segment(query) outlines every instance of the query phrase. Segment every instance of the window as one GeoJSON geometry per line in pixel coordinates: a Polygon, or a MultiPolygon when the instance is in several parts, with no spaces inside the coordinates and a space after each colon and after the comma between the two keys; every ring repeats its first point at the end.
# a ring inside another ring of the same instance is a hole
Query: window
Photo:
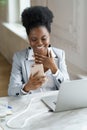
{"type": "Polygon", "coordinates": [[[22,12],[25,8],[30,6],[30,0],[8,0],[8,21],[7,19],[8,23],[3,23],[4,27],[5,27],[10,30],[10,31],[14,33],[20,37],[27,41],[27,37],[25,29],[21,24],[21,14],[22,12]]]}
{"type": "Polygon", "coordinates": [[[30,0],[8,0],[8,22],[11,23],[15,23],[15,22],[19,23],[21,19],[21,14],[24,9],[25,8],[30,6],[30,0]]]}
{"type": "Polygon", "coordinates": [[[21,18],[21,14],[23,10],[27,7],[30,7],[30,0],[20,0],[19,7],[20,5],[19,16],[19,22],[21,18]]]}

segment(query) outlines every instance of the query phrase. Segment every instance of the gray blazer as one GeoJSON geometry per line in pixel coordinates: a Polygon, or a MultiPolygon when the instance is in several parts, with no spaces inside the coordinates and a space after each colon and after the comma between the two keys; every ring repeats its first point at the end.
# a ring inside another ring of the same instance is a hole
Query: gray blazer
{"type": "MultiPolygon", "coordinates": [[[[27,83],[30,75],[30,70],[31,66],[34,62],[31,58],[29,61],[30,53],[32,49],[27,48],[27,49],[21,51],[14,54],[13,59],[12,69],[10,79],[8,91],[8,95],[21,95],[23,94],[21,90],[22,90],[23,86],[27,83]]],[[[48,82],[42,89],[46,91],[59,89],[60,84],[64,81],[69,79],[69,76],[67,71],[67,67],[65,61],[65,52],[63,50],[52,47],[49,48],[53,51],[53,52],[55,56],[55,61],[58,66],[59,69],[57,73],[56,74],[52,74],[51,72],[48,73],[48,77],[51,76],[51,78],[53,81],[51,85],[51,80],[49,81],[48,82]],[[50,83],[50,87],[49,85],[50,83]],[[49,86],[49,90],[48,88],[49,86]]],[[[37,92],[36,90],[35,92],[37,92]]]]}

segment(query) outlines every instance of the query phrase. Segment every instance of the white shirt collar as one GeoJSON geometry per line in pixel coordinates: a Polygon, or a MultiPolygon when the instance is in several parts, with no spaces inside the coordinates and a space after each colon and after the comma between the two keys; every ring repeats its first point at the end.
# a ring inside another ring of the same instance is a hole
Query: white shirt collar
{"type": "Polygon", "coordinates": [[[28,58],[28,60],[34,60],[35,58],[34,59],[34,54],[33,49],[28,49],[28,55],[29,53],[28,58]]]}
{"type": "Polygon", "coordinates": [[[49,53],[51,50],[52,56],[52,57],[56,57],[55,53],[53,52],[52,47],[49,47],[48,49],[49,53]]]}
{"type": "MultiPolygon", "coordinates": [[[[34,59],[34,54],[33,49],[29,49],[28,51],[29,51],[28,55],[29,53],[28,60],[34,60],[35,58],[34,59]]],[[[50,48],[49,46],[48,51],[51,51],[52,55],[52,57],[56,57],[55,53],[53,51],[51,46],[50,48]]]]}

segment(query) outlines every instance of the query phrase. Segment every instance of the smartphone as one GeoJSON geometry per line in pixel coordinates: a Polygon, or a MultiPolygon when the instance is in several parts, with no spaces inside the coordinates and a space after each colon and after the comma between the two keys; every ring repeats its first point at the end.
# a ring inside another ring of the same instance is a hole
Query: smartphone
{"type": "Polygon", "coordinates": [[[44,64],[34,64],[31,69],[31,74],[33,75],[38,72],[38,76],[45,76],[43,65],[44,64]]]}

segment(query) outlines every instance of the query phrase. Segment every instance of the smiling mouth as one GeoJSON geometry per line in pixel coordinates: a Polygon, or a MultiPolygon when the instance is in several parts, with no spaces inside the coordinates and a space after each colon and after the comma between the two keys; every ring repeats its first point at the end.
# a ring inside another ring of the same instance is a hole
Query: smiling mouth
{"type": "Polygon", "coordinates": [[[35,48],[40,49],[44,48],[43,44],[42,46],[38,46],[35,48]]]}

